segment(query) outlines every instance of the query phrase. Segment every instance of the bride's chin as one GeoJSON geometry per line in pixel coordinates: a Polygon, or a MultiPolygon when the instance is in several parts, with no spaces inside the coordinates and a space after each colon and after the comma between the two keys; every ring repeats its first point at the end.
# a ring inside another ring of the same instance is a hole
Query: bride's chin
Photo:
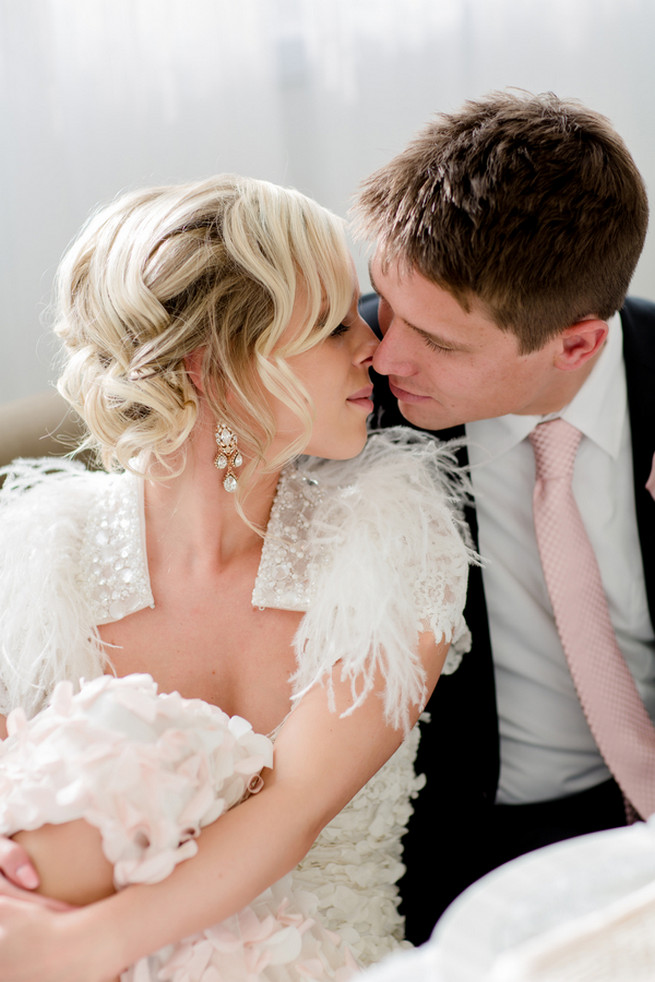
{"type": "Polygon", "coordinates": [[[356,438],[345,443],[342,452],[330,454],[331,459],[340,460],[348,460],[356,458],[362,451],[366,445],[368,433],[364,427],[362,434],[356,438]]]}
{"type": "Polygon", "coordinates": [[[367,441],[368,433],[366,423],[367,415],[360,413],[360,419],[353,421],[352,417],[345,427],[342,421],[341,427],[334,427],[329,433],[324,426],[319,432],[314,432],[310,438],[303,453],[316,458],[336,460],[348,460],[357,457],[363,449],[367,441]]]}

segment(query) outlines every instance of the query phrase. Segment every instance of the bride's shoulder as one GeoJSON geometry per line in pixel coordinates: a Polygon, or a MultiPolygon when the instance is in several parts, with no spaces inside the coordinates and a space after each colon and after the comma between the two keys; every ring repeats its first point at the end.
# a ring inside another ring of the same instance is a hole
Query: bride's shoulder
{"type": "Polygon", "coordinates": [[[307,586],[307,610],[295,640],[299,668],[295,681],[300,694],[325,672],[328,662],[340,660],[347,674],[368,676],[381,664],[388,683],[388,712],[395,722],[408,702],[419,702],[422,683],[420,668],[416,663],[416,640],[420,631],[431,631],[436,640],[450,642],[453,653],[447,670],[454,670],[469,641],[462,615],[470,563],[477,560],[462,513],[468,492],[466,479],[458,465],[454,445],[440,444],[428,435],[401,427],[373,433],[360,456],[345,462],[302,460],[295,473],[299,500],[312,502],[300,511],[305,530],[301,547],[303,579],[307,586]]]}
{"type": "MultiPolygon", "coordinates": [[[[47,458],[36,460],[18,460],[2,470],[5,480],[0,496],[0,638],[3,655],[0,666],[0,701],[4,707],[24,706],[30,714],[38,708],[60,678],[92,677],[103,669],[103,655],[94,631],[96,622],[89,601],[89,577],[82,574],[83,548],[88,536],[90,516],[97,513],[108,492],[123,476],[88,472],[81,464],[47,458]]],[[[111,529],[102,532],[113,540],[111,529]]]]}
{"type": "Polygon", "coordinates": [[[79,462],[53,458],[19,459],[0,469],[0,478],[3,482],[0,491],[0,537],[28,534],[31,538],[42,535],[54,538],[66,528],[69,534],[81,532],[89,512],[98,506],[121,475],[109,475],[103,472],[91,472],[79,462]]]}
{"type": "Polygon", "coordinates": [[[371,432],[364,448],[359,455],[348,460],[326,460],[310,457],[301,458],[297,465],[300,473],[306,478],[314,478],[327,492],[326,497],[346,498],[353,488],[365,489],[373,501],[394,497],[400,492],[404,492],[404,499],[425,497],[451,511],[460,512],[467,499],[469,486],[464,469],[458,464],[457,451],[462,441],[441,442],[429,434],[402,426],[371,432]]]}
{"type": "Polygon", "coordinates": [[[435,487],[452,494],[457,493],[457,500],[461,502],[466,492],[467,484],[463,469],[458,464],[457,451],[462,441],[442,442],[429,433],[401,426],[370,431],[365,447],[358,456],[342,461],[321,459],[309,457],[301,458],[298,467],[305,473],[312,473],[318,476],[331,487],[344,486],[375,475],[383,468],[387,481],[378,489],[383,492],[390,479],[415,484],[417,480],[426,482],[426,486],[433,492],[435,487]]]}
{"type": "Polygon", "coordinates": [[[90,471],[80,462],[64,458],[44,457],[42,458],[18,458],[11,463],[0,468],[0,505],[5,511],[27,502],[32,509],[40,502],[53,502],[68,500],[71,495],[89,493],[93,488],[97,490],[108,475],[90,471]]]}
{"type": "Polygon", "coordinates": [[[468,527],[463,520],[463,508],[468,494],[467,481],[456,459],[456,445],[440,443],[427,434],[402,427],[372,432],[363,451],[353,459],[336,460],[302,457],[287,466],[282,472],[267,528],[260,567],[253,594],[253,605],[306,611],[319,592],[317,580],[324,580],[326,569],[345,566],[375,583],[385,569],[384,562],[392,556],[392,567],[398,577],[403,569],[411,581],[429,580],[433,566],[443,567],[444,555],[451,554],[451,564],[459,560],[465,571],[471,555],[468,527]]]}
{"type": "Polygon", "coordinates": [[[372,432],[363,451],[356,458],[340,461],[305,458],[298,464],[298,475],[305,484],[316,487],[311,534],[320,538],[323,529],[340,530],[337,540],[346,546],[348,535],[356,533],[351,522],[361,529],[365,547],[362,551],[362,561],[376,562],[378,555],[392,549],[396,563],[407,563],[416,571],[424,564],[442,563],[446,551],[461,557],[467,567],[472,554],[469,531],[462,514],[469,495],[469,481],[457,458],[458,443],[442,443],[430,435],[403,426],[372,432]]]}
{"type": "Polygon", "coordinates": [[[132,499],[127,484],[136,480],[130,475],[90,471],[79,462],[51,458],[19,459],[0,469],[0,480],[4,478],[0,494],[0,552],[3,556],[2,568],[8,564],[28,569],[30,557],[36,561],[35,545],[40,558],[48,556],[50,562],[59,562],[62,555],[72,557],[85,539],[91,517],[116,512],[115,499],[132,499]]]}

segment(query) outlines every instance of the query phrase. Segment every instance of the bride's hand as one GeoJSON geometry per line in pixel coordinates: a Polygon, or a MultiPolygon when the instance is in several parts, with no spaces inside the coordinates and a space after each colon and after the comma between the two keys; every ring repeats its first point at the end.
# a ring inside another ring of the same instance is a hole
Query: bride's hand
{"type": "Polygon", "coordinates": [[[6,896],[34,903],[51,909],[60,911],[68,909],[68,905],[33,892],[39,884],[39,878],[27,852],[19,844],[8,838],[0,836],[0,896],[6,896]]]}
{"type": "Polygon", "coordinates": [[[10,838],[0,836],[0,873],[11,883],[25,890],[35,889],[39,884],[39,878],[26,850],[10,838]]]}
{"type": "Polygon", "coordinates": [[[62,912],[76,910],[69,905],[34,892],[39,883],[39,877],[25,849],[13,840],[0,836],[0,979],[4,982],[33,982],[38,979],[42,982],[109,982],[116,979],[116,972],[91,974],[88,960],[75,967],[70,961],[81,948],[74,950],[70,939],[70,928],[75,926],[74,922],[61,917],[62,912]]]}
{"type": "Polygon", "coordinates": [[[88,908],[73,909],[68,913],[56,913],[32,902],[31,895],[28,902],[0,896],[0,979],[4,982],[74,982],[111,982],[117,978],[119,967],[107,970],[113,953],[110,945],[96,945],[88,936],[85,919],[88,908]]]}

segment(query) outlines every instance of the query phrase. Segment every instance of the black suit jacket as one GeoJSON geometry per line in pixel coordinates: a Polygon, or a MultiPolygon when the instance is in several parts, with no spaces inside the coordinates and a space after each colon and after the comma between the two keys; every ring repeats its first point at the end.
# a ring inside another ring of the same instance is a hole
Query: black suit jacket
{"type": "MultiPolygon", "coordinates": [[[[499,746],[493,665],[481,569],[472,567],[465,613],[474,643],[456,673],[441,678],[430,701],[431,724],[423,727],[417,767],[427,775],[427,783],[417,802],[404,844],[404,860],[408,870],[400,885],[408,937],[417,944],[428,937],[436,919],[454,897],[492,867],[485,851],[485,830],[495,798],[499,769],[499,746]]],[[[651,619],[655,625],[655,502],[645,487],[655,453],[655,303],[631,298],[621,311],[633,453],[636,509],[641,550],[641,560],[644,571],[651,619]]],[[[406,425],[384,377],[374,376],[376,409],[373,423],[378,426],[406,425]]],[[[377,298],[371,294],[362,301],[362,313],[373,327],[377,328],[377,298]]],[[[465,435],[464,426],[434,433],[442,439],[465,435]]],[[[473,507],[467,516],[477,543],[477,523],[473,507]]]]}

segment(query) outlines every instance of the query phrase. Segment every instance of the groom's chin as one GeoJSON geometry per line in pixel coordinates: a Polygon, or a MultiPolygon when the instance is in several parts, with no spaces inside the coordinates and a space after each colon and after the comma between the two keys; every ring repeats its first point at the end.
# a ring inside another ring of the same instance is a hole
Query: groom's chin
{"type": "Polygon", "coordinates": [[[406,421],[417,427],[428,430],[440,430],[459,425],[460,420],[456,418],[443,407],[431,399],[426,399],[420,402],[406,402],[399,398],[398,403],[399,412],[406,421]]]}

